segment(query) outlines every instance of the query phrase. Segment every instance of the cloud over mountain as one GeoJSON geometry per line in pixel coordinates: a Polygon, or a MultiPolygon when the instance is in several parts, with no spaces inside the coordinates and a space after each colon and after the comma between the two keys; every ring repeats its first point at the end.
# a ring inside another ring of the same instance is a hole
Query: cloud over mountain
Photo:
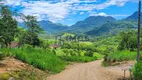
{"type": "MultiPolygon", "coordinates": [[[[82,11],[81,15],[84,11],[90,12],[88,11],[101,10],[111,6],[124,6],[125,4],[126,3],[130,1],[133,2],[135,2],[135,0],[107,0],[100,3],[97,3],[101,0],[7,0],[5,3],[6,5],[13,6],[13,8],[21,9],[18,11],[26,15],[32,15],[37,16],[37,19],[40,20],[45,20],[47,19],[53,22],[62,21],[71,14],[76,13],[80,11],[82,11]]],[[[108,14],[102,13],[97,13],[97,14],[102,16],[102,15],[106,16],[108,14]]]]}

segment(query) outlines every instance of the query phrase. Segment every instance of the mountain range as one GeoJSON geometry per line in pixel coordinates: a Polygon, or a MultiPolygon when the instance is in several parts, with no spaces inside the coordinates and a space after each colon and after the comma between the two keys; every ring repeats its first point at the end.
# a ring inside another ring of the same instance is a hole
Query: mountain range
{"type": "Polygon", "coordinates": [[[136,29],[137,25],[138,13],[137,11],[135,12],[131,15],[127,17],[126,18],[121,20],[117,20],[114,18],[110,16],[91,16],[87,18],[84,20],[76,22],[74,25],[70,26],[54,23],[51,23],[53,22],[47,20],[45,21],[46,20],[40,21],[38,22],[41,28],[48,34],[50,33],[51,34],[57,34],[66,32],[80,34],[85,34],[89,35],[94,36],[108,35],[113,35],[118,33],[122,31],[125,31],[129,29],[136,29]]]}

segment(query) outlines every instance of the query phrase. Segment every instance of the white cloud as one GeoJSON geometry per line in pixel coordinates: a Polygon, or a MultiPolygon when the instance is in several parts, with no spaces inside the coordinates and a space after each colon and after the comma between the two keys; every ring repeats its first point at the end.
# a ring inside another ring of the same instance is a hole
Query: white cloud
{"type": "Polygon", "coordinates": [[[103,12],[97,13],[91,12],[89,16],[110,16],[108,15],[107,14],[103,12]]]}
{"type": "Polygon", "coordinates": [[[22,0],[2,0],[7,3],[5,4],[12,6],[13,5],[14,6],[21,5],[22,0]]]}
{"type": "Polygon", "coordinates": [[[80,12],[80,15],[84,14],[84,12],[80,12]]]}
{"type": "Polygon", "coordinates": [[[54,22],[56,22],[56,21],[64,19],[69,14],[70,10],[69,9],[71,6],[70,5],[63,2],[58,3],[54,4],[50,4],[49,2],[43,2],[37,1],[35,2],[27,3],[23,3],[23,6],[25,6],[25,9],[22,10],[22,13],[27,14],[25,15],[36,14],[37,16],[37,13],[39,17],[40,15],[39,19],[41,17],[42,19],[43,15],[45,15],[43,16],[50,18],[48,19],[54,22]]]}
{"type": "Polygon", "coordinates": [[[102,12],[97,15],[99,16],[108,16],[106,13],[102,12]]]}
{"type": "Polygon", "coordinates": [[[92,12],[91,11],[89,16],[103,16],[108,17],[106,16],[118,17],[125,17],[130,15],[122,14],[116,14],[110,15],[103,12],[98,13],[92,12]]]}
{"type": "MultiPolygon", "coordinates": [[[[89,11],[102,9],[106,8],[110,6],[116,5],[117,6],[124,6],[126,2],[131,1],[137,1],[135,0],[107,0],[106,2],[99,4],[95,4],[95,2],[99,1],[97,0],[47,0],[49,1],[45,0],[38,0],[34,1],[30,0],[29,1],[21,0],[7,0],[7,3],[5,4],[12,6],[12,5],[15,6],[20,6],[20,5],[24,7],[25,8],[21,10],[21,13],[24,13],[26,15],[33,15],[37,16],[38,21],[39,20],[48,19],[54,22],[61,21],[65,18],[70,14],[75,14],[79,11],[81,11],[80,14],[84,14],[84,11],[89,11]],[[54,2],[56,3],[53,3],[54,2]]],[[[102,12],[97,14],[95,12],[89,15],[97,15],[106,16],[108,15],[102,12]]],[[[117,16],[121,16],[119,15],[114,15],[117,16]]]]}

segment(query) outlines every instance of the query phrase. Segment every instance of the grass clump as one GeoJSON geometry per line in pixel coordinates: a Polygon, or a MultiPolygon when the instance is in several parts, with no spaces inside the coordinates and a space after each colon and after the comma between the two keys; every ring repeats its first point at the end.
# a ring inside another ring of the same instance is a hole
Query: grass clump
{"type": "Polygon", "coordinates": [[[0,80],[12,80],[10,79],[14,80],[12,79],[17,80],[42,80],[46,77],[42,77],[46,75],[44,74],[40,72],[40,73],[34,70],[30,71],[32,70],[26,69],[28,70],[25,69],[23,70],[22,70],[18,72],[14,72],[14,71],[6,73],[0,74],[0,80]]]}
{"type": "Polygon", "coordinates": [[[131,60],[135,60],[136,56],[136,52],[133,52],[126,50],[122,51],[120,51],[108,54],[105,56],[105,61],[108,62],[118,62],[131,60]]]}
{"type": "Polygon", "coordinates": [[[0,80],[8,80],[10,77],[11,76],[7,73],[2,74],[0,76],[0,80]]]}
{"type": "Polygon", "coordinates": [[[103,59],[104,55],[100,54],[96,52],[94,52],[93,57],[96,57],[98,59],[103,59]]]}
{"type": "Polygon", "coordinates": [[[89,62],[93,61],[97,59],[97,57],[93,57],[83,56],[60,56],[60,58],[66,61],[77,62],[89,62]]]}
{"type": "Polygon", "coordinates": [[[0,60],[1,60],[5,57],[4,54],[5,53],[0,52],[0,60]]]}
{"type": "Polygon", "coordinates": [[[140,62],[136,63],[132,71],[133,71],[134,80],[142,80],[142,61],[138,61],[140,62]]]}
{"type": "Polygon", "coordinates": [[[20,49],[4,49],[0,50],[1,51],[5,53],[7,54],[5,55],[11,55],[20,60],[34,66],[35,67],[40,68],[38,69],[46,70],[50,71],[54,73],[57,73],[63,70],[67,64],[67,63],[59,58],[55,55],[53,53],[51,50],[45,50],[38,48],[24,48],[20,49]]]}
{"type": "MultiPolygon", "coordinates": [[[[116,62],[120,62],[124,61],[135,60],[136,58],[136,52],[135,51],[123,50],[124,51],[119,51],[112,53],[106,54],[104,57],[103,65],[106,66],[112,65],[112,63],[114,63],[113,65],[115,65],[115,61],[116,62]]],[[[116,64],[117,64],[118,63],[116,63],[116,64]]]]}

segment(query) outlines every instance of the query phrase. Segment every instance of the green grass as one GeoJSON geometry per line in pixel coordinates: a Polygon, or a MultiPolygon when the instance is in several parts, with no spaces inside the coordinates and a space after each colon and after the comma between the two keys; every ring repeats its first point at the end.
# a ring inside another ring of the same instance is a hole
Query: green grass
{"type": "Polygon", "coordinates": [[[100,54],[96,52],[94,52],[93,56],[97,58],[98,59],[103,59],[104,55],[100,54]]]}
{"type": "Polygon", "coordinates": [[[60,56],[60,58],[67,61],[76,62],[89,62],[93,61],[97,59],[97,57],[93,57],[81,56],[60,56]]]}
{"type": "Polygon", "coordinates": [[[113,62],[118,61],[118,62],[122,61],[135,60],[136,58],[136,52],[132,52],[127,50],[122,50],[124,51],[119,51],[112,53],[108,54],[105,58],[107,63],[108,62],[113,62]]]}
{"type": "MultiPolygon", "coordinates": [[[[22,70],[18,72],[14,72],[14,71],[12,71],[8,73],[4,73],[0,75],[0,80],[11,80],[11,79],[8,79],[12,77],[14,78],[14,80],[42,80],[45,79],[46,76],[48,75],[44,73],[38,72],[34,70],[22,70]]],[[[13,80],[13,79],[12,80],[13,80]]]]}
{"type": "Polygon", "coordinates": [[[134,78],[134,80],[142,80],[142,61],[140,61],[136,63],[132,70],[134,78]]]}
{"type": "Polygon", "coordinates": [[[31,65],[33,65],[33,66],[43,70],[47,70],[53,72],[53,73],[57,73],[63,70],[67,64],[66,62],[62,60],[52,53],[53,52],[49,50],[45,50],[38,48],[26,48],[22,49],[1,49],[0,52],[6,53],[4,54],[7,56],[15,56],[15,58],[16,58],[31,65]]]}

